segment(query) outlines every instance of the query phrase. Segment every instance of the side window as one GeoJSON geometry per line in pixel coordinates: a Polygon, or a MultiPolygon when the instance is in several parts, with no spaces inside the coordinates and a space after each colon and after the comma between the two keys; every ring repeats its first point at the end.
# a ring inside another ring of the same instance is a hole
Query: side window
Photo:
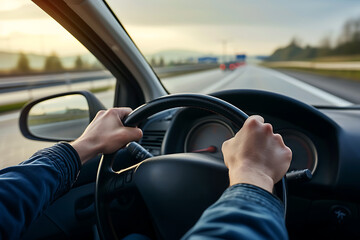
{"type": "Polygon", "coordinates": [[[59,24],[29,0],[17,0],[0,2],[0,130],[0,151],[2,155],[0,162],[0,169],[24,161],[39,149],[54,144],[27,140],[21,134],[18,127],[18,119],[21,107],[29,101],[36,98],[67,91],[86,90],[93,92],[107,108],[113,105],[115,79],[93,55],[59,24]]]}

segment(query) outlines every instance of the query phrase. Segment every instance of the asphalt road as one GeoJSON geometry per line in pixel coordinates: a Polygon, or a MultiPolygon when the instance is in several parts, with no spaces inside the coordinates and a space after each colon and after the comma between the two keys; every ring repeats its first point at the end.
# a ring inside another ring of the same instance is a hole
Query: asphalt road
{"type": "Polygon", "coordinates": [[[304,82],[326,91],[337,96],[342,98],[355,104],[360,104],[360,81],[354,81],[335,77],[331,77],[319,75],[303,72],[298,71],[282,70],[278,70],[281,72],[304,82]]]}
{"type": "Polygon", "coordinates": [[[82,118],[80,119],[70,120],[64,121],[45,124],[41,124],[33,126],[29,126],[29,129],[32,134],[36,136],[51,139],[57,139],[70,140],[78,138],[82,134],[89,123],[89,118],[82,118]]]}
{"type": "MultiPolygon", "coordinates": [[[[164,79],[163,84],[171,93],[180,92],[191,92],[210,93],[215,91],[236,88],[259,89],[271,91],[290,96],[313,105],[328,105],[345,106],[354,102],[354,96],[350,97],[350,95],[359,96],[358,91],[350,91],[346,94],[345,92],[337,96],[344,96],[345,100],[313,86],[298,80],[290,75],[273,70],[251,65],[248,65],[232,71],[223,71],[216,69],[164,79]]],[[[18,120],[19,112],[6,115],[0,116],[0,151],[2,156],[0,162],[0,168],[16,164],[29,158],[35,151],[44,147],[50,146],[54,143],[33,141],[23,138],[18,127],[18,120]]],[[[97,95],[103,102],[107,107],[112,106],[113,96],[113,92],[105,92],[97,95]]],[[[316,77],[302,75],[297,78],[305,77],[308,79],[316,79],[316,77]]],[[[338,86],[333,89],[343,89],[338,86]]]]}

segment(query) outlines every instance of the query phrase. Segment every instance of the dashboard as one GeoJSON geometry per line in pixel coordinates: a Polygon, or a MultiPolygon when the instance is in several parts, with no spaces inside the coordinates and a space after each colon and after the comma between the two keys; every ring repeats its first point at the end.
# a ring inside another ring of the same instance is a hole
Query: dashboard
{"type": "MultiPolygon", "coordinates": [[[[249,115],[257,114],[263,116],[265,121],[272,124],[275,133],[281,134],[286,145],[292,149],[293,157],[289,171],[298,170],[309,169],[314,176],[313,182],[324,185],[330,184],[331,179],[324,177],[319,178],[315,176],[322,175],[336,174],[336,167],[339,160],[336,156],[338,151],[337,146],[337,133],[338,125],[331,119],[316,109],[295,100],[278,95],[264,92],[261,96],[263,100],[258,100],[258,92],[236,90],[238,91],[228,91],[216,94],[214,95],[231,103],[244,111],[249,115]]],[[[236,134],[239,130],[234,123],[223,117],[202,109],[188,108],[179,108],[166,111],[156,115],[149,119],[143,127],[144,133],[144,137],[141,144],[155,155],[187,152],[206,154],[210,155],[222,162],[223,158],[221,151],[222,143],[236,134]],[[154,148],[153,143],[149,144],[149,140],[155,137],[150,135],[162,132],[161,144],[154,148]]]]}
{"type": "MultiPolygon", "coordinates": [[[[190,109],[184,109],[177,114],[173,121],[172,127],[169,131],[164,146],[163,152],[167,154],[180,152],[191,153],[199,153],[208,154],[216,158],[220,161],[223,161],[222,151],[221,150],[223,142],[233,137],[238,130],[229,120],[205,111],[190,109]],[[172,140],[167,139],[177,139],[177,144],[172,140]]],[[[302,129],[296,128],[290,124],[270,116],[265,116],[266,121],[272,123],[274,127],[274,132],[281,134],[286,145],[290,147],[293,152],[293,156],[289,171],[308,169],[314,174],[318,163],[318,151],[313,140],[311,135],[302,129]]],[[[256,114],[264,115],[261,112],[256,114]]]]}

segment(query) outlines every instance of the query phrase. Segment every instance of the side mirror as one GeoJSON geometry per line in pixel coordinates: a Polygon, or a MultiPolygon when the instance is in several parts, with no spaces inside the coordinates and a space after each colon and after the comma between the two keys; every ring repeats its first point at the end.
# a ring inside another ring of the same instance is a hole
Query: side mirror
{"type": "Polygon", "coordinates": [[[77,91],[53,95],[33,101],[26,105],[21,112],[19,123],[20,129],[25,138],[34,140],[47,141],[70,141],[74,140],[80,136],[99,110],[106,109],[103,105],[92,93],[84,91],[77,91]]]}

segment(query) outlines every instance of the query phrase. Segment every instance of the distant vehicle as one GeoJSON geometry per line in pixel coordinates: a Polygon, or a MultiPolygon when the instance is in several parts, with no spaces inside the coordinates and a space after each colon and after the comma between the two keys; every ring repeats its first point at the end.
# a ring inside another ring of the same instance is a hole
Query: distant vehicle
{"type": "Polygon", "coordinates": [[[219,65],[220,69],[225,71],[226,70],[231,70],[231,71],[236,69],[237,68],[245,64],[245,62],[242,62],[232,61],[230,62],[226,62],[219,65]]]}

